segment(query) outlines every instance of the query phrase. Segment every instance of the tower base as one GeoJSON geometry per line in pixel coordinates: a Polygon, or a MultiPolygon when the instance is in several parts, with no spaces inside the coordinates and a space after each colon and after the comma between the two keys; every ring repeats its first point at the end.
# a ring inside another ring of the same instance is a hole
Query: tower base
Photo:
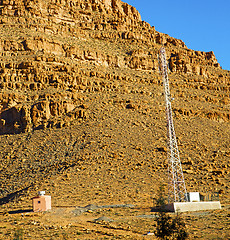
{"type": "Polygon", "coordinates": [[[221,209],[221,205],[219,201],[211,201],[209,202],[176,202],[169,204],[168,203],[165,207],[165,210],[171,212],[180,212],[195,211],[210,210],[221,209]]]}

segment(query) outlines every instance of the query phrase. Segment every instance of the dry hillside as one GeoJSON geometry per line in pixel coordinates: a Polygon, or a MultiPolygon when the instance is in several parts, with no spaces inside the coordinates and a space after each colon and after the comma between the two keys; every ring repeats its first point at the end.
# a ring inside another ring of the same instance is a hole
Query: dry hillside
{"type": "Polygon", "coordinates": [[[41,234],[41,239],[144,239],[143,234],[150,230],[154,232],[154,222],[150,212],[147,217],[139,218],[150,211],[159,185],[167,180],[167,146],[164,101],[162,82],[158,70],[157,52],[163,44],[167,53],[171,91],[174,98],[173,111],[175,126],[186,185],[188,191],[200,191],[204,196],[211,192],[218,192],[224,210],[197,214],[189,213],[185,216],[187,221],[191,238],[210,239],[229,239],[230,193],[229,187],[230,173],[230,72],[221,68],[213,52],[201,52],[188,49],[184,42],[157,31],[147,23],[141,20],[141,16],[135,8],[119,0],[0,0],[0,182],[0,199],[1,209],[0,238],[11,240],[16,228],[24,228],[24,239],[33,239],[41,234]],[[35,196],[38,190],[45,190],[52,198],[53,209],[50,213],[22,215],[19,213],[31,208],[31,197],[35,196]],[[131,208],[91,208],[81,214],[75,215],[76,206],[85,206],[89,204],[101,206],[115,204],[134,204],[131,208]],[[92,221],[101,216],[110,217],[113,221],[92,221]]]}

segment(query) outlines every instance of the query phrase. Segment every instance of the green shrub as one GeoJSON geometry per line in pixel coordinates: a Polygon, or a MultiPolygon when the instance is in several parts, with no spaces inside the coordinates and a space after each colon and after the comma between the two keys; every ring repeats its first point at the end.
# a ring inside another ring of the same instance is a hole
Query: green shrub
{"type": "Polygon", "coordinates": [[[21,228],[15,230],[15,231],[13,240],[23,240],[23,229],[19,229],[21,228]]]}
{"type": "Polygon", "coordinates": [[[165,210],[166,201],[165,194],[164,186],[162,185],[161,185],[158,192],[158,198],[156,199],[156,203],[158,207],[158,211],[156,214],[156,229],[155,234],[159,239],[170,240],[184,240],[188,239],[188,234],[186,229],[186,225],[183,219],[181,214],[177,213],[175,217],[171,217],[165,210]]]}

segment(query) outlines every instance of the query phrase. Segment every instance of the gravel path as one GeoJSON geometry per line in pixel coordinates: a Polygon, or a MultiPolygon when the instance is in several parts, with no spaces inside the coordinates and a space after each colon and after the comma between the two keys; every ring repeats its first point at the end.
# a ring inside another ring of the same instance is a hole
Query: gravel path
{"type": "Polygon", "coordinates": [[[106,205],[98,206],[93,204],[89,204],[91,205],[88,205],[84,207],[77,207],[74,211],[73,209],[73,213],[76,215],[79,215],[90,210],[91,211],[98,210],[96,209],[111,208],[130,208],[135,207],[135,205],[129,204],[120,204],[110,205],[106,205]]]}

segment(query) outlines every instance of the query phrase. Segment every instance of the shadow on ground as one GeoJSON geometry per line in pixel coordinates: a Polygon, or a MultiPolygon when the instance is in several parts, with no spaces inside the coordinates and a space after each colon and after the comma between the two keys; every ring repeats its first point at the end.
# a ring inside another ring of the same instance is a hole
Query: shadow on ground
{"type": "Polygon", "coordinates": [[[27,213],[33,212],[33,209],[26,209],[24,210],[18,210],[10,211],[7,213],[11,214],[14,214],[27,213]]]}

